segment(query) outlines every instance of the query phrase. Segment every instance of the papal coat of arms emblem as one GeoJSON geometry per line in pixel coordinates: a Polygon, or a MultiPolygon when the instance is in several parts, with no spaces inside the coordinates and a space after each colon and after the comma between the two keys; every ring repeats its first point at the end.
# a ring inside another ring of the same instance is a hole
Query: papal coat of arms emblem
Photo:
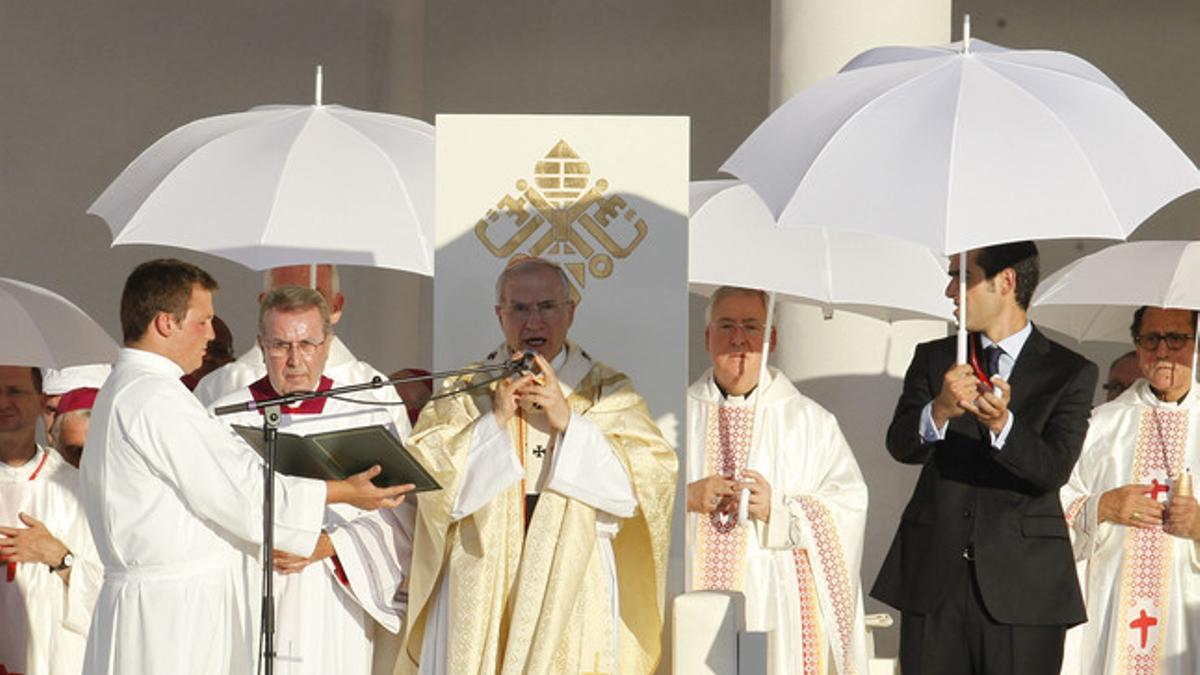
{"type": "Polygon", "coordinates": [[[515,182],[516,192],[505,194],[475,225],[475,235],[488,251],[498,258],[509,259],[517,255],[539,256],[560,263],[573,281],[571,293],[573,301],[579,302],[589,279],[605,279],[613,274],[615,259],[626,259],[641,243],[649,231],[646,223],[619,193],[606,196],[610,183],[603,178],[592,181],[590,166],[564,140],[560,140],[534,167],[532,183],[523,177],[515,182]]]}

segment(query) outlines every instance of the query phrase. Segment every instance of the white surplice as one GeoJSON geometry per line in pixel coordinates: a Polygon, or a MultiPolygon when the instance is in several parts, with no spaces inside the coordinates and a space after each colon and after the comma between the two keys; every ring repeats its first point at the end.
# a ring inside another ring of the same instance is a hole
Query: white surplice
{"type": "MultiPolygon", "coordinates": [[[[771,514],[768,524],[753,519],[742,534],[719,545],[730,548],[705,561],[707,549],[700,541],[700,514],[687,513],[685,583],[687,591],[711,588],[742,591],[746,599],[747,630],[768,632],[769,673],[799,675],[822,670],[829,653],[839,673],[867,673],[866,639],[860,569],[868,496],[859,467],[833,415],[799,392],[786,377],[772,367],[766,387],[757,387],[749,397],[725,397],[717,386],[710,369],[688,388],[687,483],[693,482],[720,471],[720,442],[749,433],[755,403],[759,404],[760,427],[743,460],[743,467],[760,472],[772,487],[771,514]],[[742,562],[722,560],[730,555],[743,556],[742,562]]],[[[715,527],[730,532],[738,525],[713,514],[715,527]]]]}
{"type": "Polygon", "coordinates": [[[102,575],[80,500],[78,470],[66,463],[57,452],[38,446],[32,460],[17,468],[0,463],[0,526],[27,528],[18,518],[18,513],[24,513],[42,522],[50,533],[67,547],[75,558],[67,584],[44,563],[0,563],[0,671],[25,675],[77,675],[82,666],[87,634],[102,575]]]}
{"type": "Polygon", "coordinates": [[[1169,535],[1159,529],[1145,529],[1098,522],[1098,503],[1103,492],[1135,482],[1156,487],[1154,497],[1165,504],[1174,493],[1176,477],[1187,467],[1195,474],[1198,460],[1197,440],[1200,435],[1200,400],[1194,387],[1179,404],[1159,401],[1143,378],[1114,400],[1094,409],[1079,461],[1061,495],[1081,573],[1080,582],[1085,595],[1088,622],[1073,629],[1069,638],[1078,640],[1078,663],[1066,663],[1063,673],[1092,675],[1141,672],[1179,675],[1200,673],[1200,551],[1194,542],[1169,535]]]}
{"type": "MultiPolygon", "coordinates": [[[[310,565],[297,574],[275,575],[277,674],[282,675],[370,675],[374,650],[388,652],[386,670],[389,675],[398,649],[398,638],[408,598],[403,585],[411,559],[415,499],[406,499],[397,510],[364,511],[345,504],[327,505],[324,526],[333,542],[337,558],[310,565]],[[381,634],[377,645],[374,640],[376,624],[392,636],[381,634]]],[[[279,431],[303,436],[379,424],[403,441],[410,433],[407,417],[401,417],[399,429],[390,406],[371,401],[380,401],[379,390],[367,390],[320,402],[315,401],[284,411],[279,431]]],[[[263,421],[260,412],[245,412],[219,417],[229,425],[260,427],[263,421]]],[[[213,407],[250,400],[253,394],[247,387],[217,400],[213,407]]],[[[265,379],[251,386],[267,387],[265,379]]],[[[343,386],[334,380],[329,387],[343,386]]]]}
{"type": "MultiPolygon", "coordinates": [[[[631,517],[638,506],[628,473],[601,431],[581,415],[573,412],[566,432],[552,439],[527,425],[527,445],[518,456],[509,433],[498,426],[489,407],[480,423],[476,425],[452,514],[454,520],[467,518],[515,483],[524,480],[527,494],[539,494],[545,490],[551,490],[584,503],[596,509],[597,544],[612,598],[612,626],[620,625],[616,568],[612,548],[612,540],[620,529],[620,519],[631,517]],[[586,484],[575,477],[587,477],[586,484]]],[[[447,657],[450,628],[446,603],[439,601],[453,591],[444,575],[430,609],[423,640],[419,671],[420,675],[447,675],[447,657]]],[[[592,359],[581,349],[564,347],[551,363],[557,375],[564,397],[569,396],[593,367],[592,359]]],[[[497,365],[508,357],[503,347],[487,357],[485,365],[497,365]]],[[[619,648],[615,632],[611,658],[616,663],[619,648]]]]}
{"type": "MultiPolygon", "coordinates": [[[[236,360],[213,371],[200,380],[193,393],[205,407],[211,407],[214,402],[232,392],[240,391],[267,375],[262,351],[257,344],[239,356],[236,360]]],[[[387,376],[365,362],[358,360],[337,335],[333,335],[323,375],[344,385],[366,383],[377,377],[387,381],[387,376]]],[[[392,386],[375,389],[372,395],[394,403],[401,401],[392,386]]],[[[389,407],[399,429],[401,417],[407,419],[407,411],[403,405],[394,405],[389,407]]]]}
{"type": "MultiPolygon", "coordinates": [[[[104,570],[104,582],[95,608],[84,665],[85,674],[149,673],[242,675],[254,672],[256,665],[259,579],[255,560],[262,543],[263,464],[253,449],[207,412],[180,380],[184,372],[168,358],[146,351],[125,347],[95,403],[80,470],[84,507],[104,570]]],[[[324,518],[326,491],[324,482],[281,476],[275,480],[275,547],[301,555],[311,555],[324,518]]]]}

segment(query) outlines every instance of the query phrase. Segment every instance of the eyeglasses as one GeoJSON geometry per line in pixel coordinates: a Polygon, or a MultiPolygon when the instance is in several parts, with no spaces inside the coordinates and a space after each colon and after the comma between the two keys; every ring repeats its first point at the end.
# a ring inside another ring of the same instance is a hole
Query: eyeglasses
{"type": "Polygon", "coordinates": [[[519,321],[527,320],[536,314],[545,319],[551,319],[556,317],[570,305],[574,304],[569,301],[562,302],[554,301],[543,301],[535,304],[515,302],[509,304],[502,309],[509,317],[519,321]]]}
{"type": "Polygon", "coordinates": [[[320,347],[326,342],[327,338],[319,342],[315,342],[308,340],[303,340],[295,342],[291,342],[279,340],[274,340],[266,342],[266,350],[269,355],[273,357],[286,357],[293,348],[298,354],[304,357],[312,357],[320,347]]]}
{"type": "Polygon", "coordinates": [[[723,335],[732,337],[739,329],[745,332],[746,335],[751,337],[761,335],[765,329],[765,323],[755,320],[749,320],[740,322],[729,320],[720,320],[712,324],[717,331],[723,335]]]}
{"type": "Polygon", "coordinates": [[[1136,336],[1133,340],[1138,347],[1148,350],[1156,350],[1164,340],[1169,350],[1178,350],[1184,348],[1195,336],[1191,334],[1173,333],[1161,334],[1163,333],[1152,333],[1136,336]]]}

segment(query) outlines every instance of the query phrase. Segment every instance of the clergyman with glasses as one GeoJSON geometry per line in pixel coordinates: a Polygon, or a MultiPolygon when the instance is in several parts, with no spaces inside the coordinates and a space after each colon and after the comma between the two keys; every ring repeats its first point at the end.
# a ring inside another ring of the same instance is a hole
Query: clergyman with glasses
{"type": "MultiPolygon", "coordinates": [[[[710,298],[704,339],[711,366],[688,390],[687,527],[686,590],[738,591],[745,595],[747,631],[768,631],[769,672],[777,675],[868,671],[860,569],[868,496],[861,472],[833,414],[799,392],[783,373],[771,367],[764,382],[760,382],[767,312],[765,291],[721,286],[710,298]],[[738,522],[742,490],[746,490],[747,527],[738,522]]],[[[773,348],[776,335],[772,327],[769,344],[773,348]]]]}
{"type": "Polygon", "coordinates": [[[1114,400],[1095,409],[1080,459],[1060,496],[1072,530],[1077,561],[1084,561],[1081,580],[1086,596],[1088,622],[1075,630],[1080,632],[1080,669],[1063,673],[1126,673],[1129,663],[1143,663],[1146,670],[1169,675],[1200,673],[1200,623],[1196,616],[1200,587],[1200,522],[1196,499],[1179,486],[1180,479],[1197,468],[1200,409],[1192,368],[1196,331],[1196,311],[1142,307],[1135,312],[1131,330],[1142,378],[1114,400]]]}
{"type": "Polygon", "coordinates": [[[597,361],[567,336],[577,308],[570,295],[570,282],[562,268],[545,259],[518,257],[497,278],[495,312],[504,340],[483,364],[495,365],[532,351],[532,371],[499,377],[479,372],[446,380],[419,418],[409,445],[444,488],[419,496],[406,648],[397,665],[396,673],[651,673],[658,661],[677,459],[629,378],[597,361]]]}
{"type": "MultiPolygon", "coordinates": [[[[403,587],[410,565],[415,503],[407,499],[397,507],[365,511],[348,504],[326,505],[322,529],[313,552],[305,557],[279,550],[274,552],[276,617],[275,647],[281,671],[294,675],[341,673],[348,675],[370,675],[375,651],[395,654],[399,639],[386,635],[399,633],[405,616],[406,596],[403,587]]],[[[260,302],[257,342],[265,362],[266,376],[215,401],[214,408],[249,400],[264,400],[296,392],[321,391],[358,382],[334,381],[329,375],[328,361],[335,334],[330,308],[319,290],[285,284],[265,293],[260,302]]],[[[337,398],[316,398],[282,408],[280,431],[302,436],[379,424],[402,441],[409,436],[408,416],[395,414],[393,389],[389,386],[337,398]]],[[[250,411],[218,417],[224,423],[254,428],[262,427],[262,411],[250,411]]]]}

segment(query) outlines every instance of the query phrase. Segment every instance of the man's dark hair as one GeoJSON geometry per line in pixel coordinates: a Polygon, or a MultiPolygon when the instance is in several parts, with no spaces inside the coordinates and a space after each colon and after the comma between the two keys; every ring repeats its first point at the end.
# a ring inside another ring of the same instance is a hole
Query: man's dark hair
{"type": "MultiPolygon", "coordinates": [[[[1134,313],[1132,323],[1130,327],[1131,336],[1135,342],[1140,334],[1140,329],[1145,313],[1150,307],[1145,305],[1138,308],[1134,313]]],[[[1196,324],[1198,312],[1195,310],[1190,311],[1192,326],[1194,330],[1196,324]]]]}
{"type": "Polygon", "coordinates": [[[990,279],[1003,270],[1009,268],[1014,269],[1016,280],[1014,292],[1016,302],[1023,309],[1028,309],[1032,297],[1039,281],[1040,270],[1038,249],[1033,241],[1021,241],[990,246],[979,249],[976,261],[982,269],[986,278],[990,279]]]}
{"type": "Polygon", "coordinates": [[[177,259],[157,259],[140,264],[127,278],[121,298],[120,313],[124,341],[127,345],[143,337],[150,324],[160,312],[168,312],[179,322],[185,318],[195,285],[211,292],[220,288],[215,279],[201,268],[177,259]]]}
{"type": "Polygon", "coordinates": [[[36,367],[31,367],[31,374],[34,391],[39,394],[43,393],[43,374],[40,368],[36,367]]]}

